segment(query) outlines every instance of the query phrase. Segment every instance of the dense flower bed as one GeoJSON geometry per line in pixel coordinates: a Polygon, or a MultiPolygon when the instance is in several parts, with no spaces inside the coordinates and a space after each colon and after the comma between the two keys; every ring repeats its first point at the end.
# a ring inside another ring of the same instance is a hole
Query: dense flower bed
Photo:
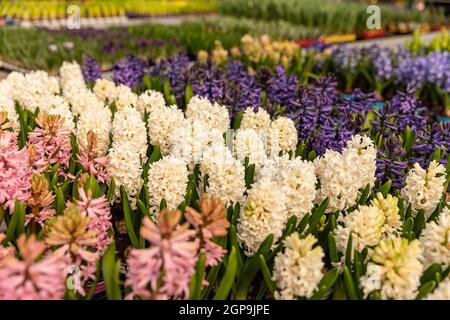
{"type": "Polygon", "coordinates": [[[332,77],[321,78],[314,85],[302,86],[280,66],[273,72],[266,68],[252,74],[242,63],[234,61],[217,68],[211,64],[190,64],[185,57],[175,57],[151,66],[143,66],[141,60],[131,57],[115,65],[113,81],[102,79],[95,61],[88,61],[82,70],[77,63],[63,63],[57,79],[40,70],[27,74],[12,73],[0,83],[0,205],[4,233],[0,234],[0,299],[90,299],[106,293],[108,299],[298,299],[423,299],[449,299],[450,211],[446,196],[450,176],[449,147],[449,126],[432,120],[420,102],[409,92],[399,92],[380,110],[374,109],[374,97],[355,90],[351,99],[340,94],[332,77]]]}

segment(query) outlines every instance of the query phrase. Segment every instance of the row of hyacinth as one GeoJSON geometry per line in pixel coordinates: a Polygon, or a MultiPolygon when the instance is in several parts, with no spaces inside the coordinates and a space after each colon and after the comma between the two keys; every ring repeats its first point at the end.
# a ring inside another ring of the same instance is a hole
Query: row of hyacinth
{"type": "MultiPolygon", "coordinates": [[[[327,149],[340,151],[351,136],[360,133],[370,132],[374,138],[379,135],[385,138],[383,143],[379,145],[378,176],[384,183],[389,177],[399,189],[403,184],[406,169],[416,162],[427,166],[436,149],[440,148],[441,162],[445,164],[450,149],[449,124],[437,124],[429,117],[427,108],[416,98],[414,87],[408,85],[406,92],[399,91],[387,102],[385,107],[379,110],[372,108],[376,100],[374,94],[366,94],[358,89],[353,90],[350,96],[340,94],[336,82],[332,76],[323,77],[311,86],[301,86],[295,76],[288,75],[283,67],[279,66],[273,71],[267,68],[262,68],[254,72],[249,71],[241,61],[231,61],[220,68],[210,63],[189,63],[187,56],[176,56],[150,66],[136,58],[130,56],[119,64],[123,67],[115,69],[114,78],[116,84],[123,84],[135,89],[142,90],[145,73],[160,83],[160,88],[171,103],[185,104],[189,88],[192,93],[205,97],[211,102],[217,102],[227,107],[232,119],[236,119],[237,115],[247,108],[252,108],[256,112],[261,105],[272,116],[283,114],[293,121],[299,133],[299,141],[308,153],[312,151],[321,156],[327,149]],[[405,145],[402,136],[407,128],[415,131],[415,146],[405,145]],[[133,74],[134,79],[129,81],[121,81],[133,74]],[[134,69],[145,70],[139,73],[134,69]]],[[[85,65],[84,70],[94,68],[85,65]]],[[[87,80],[96,80],[88,77],[87,80]]]]}
{"type": "MultiPolygon", "coordinates": [[[[195,63],[185,54],[162,59],[157,62],[147,62],[129,55],[123,61],[117,61],[113,67],[115,84],[126,84],[131,87],[141,87],[144,76],[155,77],[169,81],[175,101],[182,104],[187,84],[191,85],[194,92],[206,96],[213,101],[219,101],[225,104],[237,104],[237,109],[251,105],[258,106],[261,102],[261,92],[265,92],[270,99],[270,91],[278,91],[278,103],[287,103],[296,83],[304,83],[313,78],[310,74],[325,74],[331,72],[335,74],[339,87],[349,93],[355,88],[361,88],[366,92],[375,92],[378,100],[384,97],[390,98],[398,90],[414,89],[416,95],[426,102],[429,106],[443,114],[448,114],[450,107],[450,55],[448,50],[439,50],[426,53],[408,48],[400,47],[393,49],[376,45],[369,47],[357,47],[339,46],[333,49],[318,44],[300,51],[293,42],[277,44],[264,35],[259,39],[246,35],[242,37],[240,47],[236,47],[227,52],[219,41],[211,54],[200,50],[195,63]],[[277,81],[277,88],[270,88],[268,68],[280,75],[286,73],[290,75],[277,81]],[[280,87],[284,90],[285,97],[281,97],[280,87]],[[280,70],[278,64],[283,65],[285,71],[280,70]],[[246,92],[248,99],[242,99],[246,92]],[[273,52],[274,48],[280,51],[273,52]]],[[[98,64],[88,57],[84,65],[86,80],[94,80],[100,77],[98,64]]]]}
{"type": "Polygon", "coordinates": [[[64,63],[57,78],[40,71],[23,74],[13,72],[0,83],[0,299],[88,299],[105,296],[109,299],[343,299],[449,299],[450,229],[450,209],[446,192],[450,177],[448,126],[431,121],[423,105],[409,92],[399,92],[380,111],[373,108],[374,97],[355,90],[352,99],[340,96],[333,78],[327,77],[310,86],[301,86],[280,67],[274,72],[265,69],[253,74],[237,62],[227,65],[224,70],[210,65],[191,65],[179,57],[145,68],[141,85],[135,86],[135,72],[123,72],[127,63],[137,69],[138,61],[130,57],[115,68],[114,81],[98,78],[87,86],[83,76],[96,72],[83,72],[77,63],[64,63]],[[145,83],[161,88],[162,92],[144,89],[145,83]],[[251,82],[253,96],[240,82],[251,82]],[[195,71],[209,76],[194,77],[195,71]]]}

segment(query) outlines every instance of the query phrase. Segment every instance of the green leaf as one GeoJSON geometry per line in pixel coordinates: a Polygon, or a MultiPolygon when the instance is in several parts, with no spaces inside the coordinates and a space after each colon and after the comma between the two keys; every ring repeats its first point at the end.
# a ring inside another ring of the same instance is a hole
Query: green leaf
{"type": "Polygon", "coordinates": [[[206,255],[203,251],[199,256],[196,267],[196,271],[194,275],[191,280],[190,297],[191,300],[196,300],[200,299],[200,296],[203,285],[203,280],[205,276],[205,271],[206,255]]]}
{"type": "Polygon", "coordinates": [[[317,156],[316,152],[313,150],[309,152],[307,159],[309,161],[313,161],[317,156]]]}
{"type": "Polygon", "coordinates": [[[404,138],[404,142],[403,146],[405,150],[409,153],[411,151],[412,147],[414,144],[416,136],[416,132],[411,130],[409,126],[408,125],[405,129],[404,138]]]}
{"type": "Polygon", "coordinates": [[[323,298],[325,294],[329,291],[339,277],[339,270],[335,268],[333,268],[326,273],[321,280],[318,285],[318,289],[317,290],[310,299],[311,300],[319,300],[323,298]]]}
{"type": "Polygon", "coordinates": [[[422,230],[425,225],[426,221],[425,220],[425,213],[423,209],[420,209],[416,216],[416,217],[414,221],[413,231],[416,237],[419,237],[422,230]]]}
{"type": "Polygon", "coordinates": [[[61,215],[62,214],[65,207],[65,201],[63,192],[61,188],[59,186],[56,190],[56,209],[57,215],[61,215]]]}
{"type": "Polygon", "coordinates": [[[259,270],[259,262],[258,256],[261,255],[265,256],[269,251],[272,246],[273,241],[274,237],[271,233],[261,244],[255,255],[247,260],[239,277],[238,278],[236,297],[237,299],[242,300],[247,298],[247,293],[251,283],[259,270]]]}
{"type": "Polygon", "coordinates": [[[155,147],[154,145],[153,151],[149,158],[149,162],[150,164],[155,162],[161,159],[162,157],[161,150],[160,152],[160,148],[157,144],[155,147]]]}
{"type": "Polygon", "coordinates": [[[102,270],[106,293],[108,300],[121,300],[122,298],[120,288],[119,272],[120,268],[120,260],[115,261],[115,252],[116,254],[115,242],[113,241],[106,250],[102,260],[102,270]]]}
{"type": "Polygon", "coordinates": [[[275,283],[273,281],[271,277],[271,274],[265,260],[264,256],[260,255],[259,256],[259,262],[261,271],[266,284],[267,288],[272,295],[275,293],[276,289],[275,283]]]}
{"type": "Polygon", "coordinates": [[[300,222],[297,228],[297,232],[300,234],[302,234],[308,224],[308,223],[310,219],[310,213],[306,213],[305,215],[300,222]]]}
{"type": "Polygon", "coordinates": [[[165,210],[163,209],[167,209],[167,203],[165,199],[163,199],[165,198],[161,199],[160,204],[160,211],[165,210]]]}
{"type": "Polygon", "coordinates": [[[321,219],[324,214],[326,209],[328,206],[329,202],[329,198],[328,197],[323,200],[319,206],[313,213],[310,219],[309,220],[309,227],[308,232],[315,235],[317,234],[318,226],[321,219]]]}
{"type": "Polygon", "coordinates": [[[133,214],[124,186],[120,186],[120,191],[122,204],[123,208],[127,231],[129,237],[132,243],[133,247],[138,248],[140,247],[140,243],[138,238],[136,235],[133,225],[133,219],[131,215],[133,214]]]}
{"type": "Polygon", "coordinates": [[[336,263],[339,261],[336,244],[333,232],[331,230],[328,235],[328,242],[329,254],[331,262],[336,263]]]}
{"type": "Polygon", "coordinates": [[[404,221],[402,229],[402,236],[410,240],[412,239],[411,236],[414,223],[414,220],[411,216],[404,221]]]}
{"type": "Polygon", "coordinates": [[[349,238],[348,238],[346,250],[345,257],[345,265],[349,268],[351,267],[352,259],[352,233],[350,232],[349,238]]]}
{"type": "Polygon", "coordinates": [[[115,188],[115,181],[113,177],[110,178],[110,183],[108,189],[107,195],[108,203],[110,203],[111,204],[114,198],[115,188]]]}
{"type": "Polygon", "coordinates": [[[351,275],[349,268],[346,265],[344,268],[344,281],[347,293],[348,296],[350,300],[357,300],[358,298],[358,296],[356,292],[356,288],[351,275]]]}
{"type": "Polygon", "coordinates": [[[185,89],[185,103],[187,106],[189,102],[193,95],[193,91],[192,86],[188,83],[185,89]]]}
{"type": "Polygon", "coordinates": [[[432,160],[434,160],[438,162],[441,160],[441,150],[440,148],[436,148],[434,152],[433,151],[432,160]]]}
{"type": "Polygon", "coordinates": [[[436,286],[436,282],[432,280],[432,281],[427,282],[421,286],[418,293],[416,297],[416,300],[420,300],[427,296],[429,293],[433,291],[433,290],[436,286]]]}
{"type": "Polygon", "coordinates": [[[90,175],[88,180],[87,181],[84,186],[85,190],[86,191],[91,190],[93,198],[99,198],[101,195],[100,187],[95,177],[91,175],[90,175]]]}
{"type": "Polygon", "coordinates": [[[233,129],[235,130],[239,129],[240,125],[241,122],[243,117],[244,111],[240,110],[242,111],[239,111],[236,115],[236,117],[233,123],[233,129]]]}
{"type": "Polygon", "coordinates": [[[434,263],[426,269],[421,278],[421,284],[423,284],[427,282],[435,279],[435,273],[442,274],[442,267],[440,264],[436,263],[434,263]]]}
{"type": "Polygon", "coordinates": [[[251,185],[253,182],[255,170],[255,164],[251,164],[246,168],[245,173],[245,181],[246,187],[248,190],[251,186],[251,185]]]}
{"type": "Polygon", "coordinates": [[[379,192],[383,195],[384,199],[387,195],[392,185],[392,181],[390,180],[389,180],[381,186],[379,190],[379,192]]]}
{"type": "Polygon", "coordinates": [[[230,254],[228,260],[227,267],[225,273],[215,294],[213,300],[224,300],[227,298],[232,287],[236,276],[237,268],[237,258],[236,247],[232,246],[230,254]]]}
{"type": "Polygon", "coordinates": [[[23,227],[25,214],[25,208],[23,204],[22,204],[17,200],[16,199],[14,210],[10,221],[9,222],[7,230],[6,241],[10,242],[16,239],[18,235],[16,230],[24,228],[23,227]],[[21,228],[19,225],[22,224],[21,228]],[[23,223],[22,221],[23,218],[23,223]]]}
{"type": "Polygon", "coordinates": [[[369,300],[381,300],[381,295],[379,290],[377,290],[373,292],[368,296],[369,300]]]}
{"type": "Polygon", "coordinates": [[[370,191],[370,186],[368,183],[364,189],[358,201],[359,206],[360,205],[364,205],[366,202],[368,198],[370,191]]]}

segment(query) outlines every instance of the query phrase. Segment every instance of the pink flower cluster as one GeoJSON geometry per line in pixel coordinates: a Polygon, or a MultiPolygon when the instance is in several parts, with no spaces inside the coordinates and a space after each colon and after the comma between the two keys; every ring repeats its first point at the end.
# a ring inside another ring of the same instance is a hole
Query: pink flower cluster
{"type": "MultiPolygon", "coordinates": [[[[21,259],[17,258],[12,254],[4,256],[0,256],[0,300],[54,300],[63,298],[66,290],[65,264],[58,256],[52,253],[42,256],[45,250],[45,244],[32,235],[28,238],[23,234],[17,239],[18,254],[21,259]]],[[[0,245],[0,252],[6,249],[0,245]]]]}
{"type": "Polygon", "coordinates": [[[89,189],[87,193],[83,188],[79,188],[79,199],[76,204],[80,211],[86,214],[90,219],[88,227],[88,230],[95,231],[97,236],[97,241],[94,246],[102,254],[112,240],[112,236],[107,233],[112,228],[110,208],[105,196],[95,199],[92,197],[92,193],[89,189]]]}
{"type": "Polygon", "coordinates": [[[64,169],[68,168],[71,154],[71,148],[70,139],[71,131],[64,126],[64,119],[58,115],[49,115],[45,113],[37,115],[36,122],[37,126],[33,131],[28,134],[28,142],[30,159],[35,170],[41,173],[48,169],[48,166],[57,163],[61,166],[57,173],[60,175],[65,175],[64,169]]]}
{"type": "Polygon", "coordinates": [[[141,235],[150,242],[150,247],[146,249],[133,249],[128,259],[128,271],[126,285],[130,287],[131,291],[127,298],[131,299],[137,297],[145,299],[183,299],[189,297],[189,282],[195,270],[195,265],[198,258],[198,240],[194,239],[195,231],[189,229],[189,223],[178,225],[181,215],[181,211],[173,211],[163,210],[158,217],[158,226],[147,217],[143,218],[143,226],[141,229],[141,235]]]}
{"type": "Polygon", "coordinates": [[[0,206],[3,205],[9,209],[11,215],[14,209],[14,204],[16,200],[23,201],[27,200],[30,194],[32,170],[29,165],[27,150],[24,148],[20,150],[18,149],[16,136],[14,133],[7,131],[0,131],[0,206]]]}
{"type": "Polygon", "coordinates": [[[226,215],[226,211],[224,205],[220,200],[212,198],[204,193],[200,200],[200,212],[198,212],[194,209],[190,207],[186,208],[185,217],[194,227],[200,240],[200,250],[206,254],[206,266],[214,266],[219,263],[226,251],[219,245],[213,242],[213,237],[221,237],[226,236],[229,225],[226,215]]]}
{"type": "Polygon", "coordinates": [[[78,161],[83,168],[91,175],[95,176],[99,182],[105,183],[108,179],[108,175],[106,171],[106,168],[110,161],[108,156],[100,157],[96,151],[98,142],[98,137],[90,130],[87,135],[87,146],[80,142],[80,150],[77,157],[78,161]]]}

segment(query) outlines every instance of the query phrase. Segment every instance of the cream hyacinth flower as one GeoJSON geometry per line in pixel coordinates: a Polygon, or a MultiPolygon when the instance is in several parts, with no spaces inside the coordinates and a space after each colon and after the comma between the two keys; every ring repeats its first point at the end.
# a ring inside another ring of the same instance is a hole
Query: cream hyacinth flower
{"type": "Polygon", "coordinates": [[[252,129],[256,131],[260,135],[266,135],[271,123],[270,115],[263,108],[259,108],[257,112],[253,112],[253,108],[247,108],[244,112],[240,125],[240,129],[252,129]]]}
{"type": "Polygon", "coordinates": [[[122,110],[126,107],[135,107],[137,106],[138,96],[134,93],[132,92],[130,88],[122,84],[121,84],[115,88],[114,98],[115,98],[114,102],[118,111],[122,110]]]}
{"type": "Polygon", "coordinates": [[[129,148],[125,145],[117,145],[109,150],[108,154],[110,161],[107,167],[107,174],[114,179],[116,187],[115,190],[115,201],[120,200],[120,186],[124,186],[124,187],[130,200],[131,207],[135,208],[138,195],[143,183],[141,176],[143,170],[141,164],[141,160],[138,152],[129,148]]]}
{"type": "Polygon", "coordinates": [[[277,117],[271,124],[268,130],[267,137],[267,154],[271,157],[278,156],[280,152],[286,153],[290,151],[294,151],[296,147],[298,138],[298,133],[292,120],[286,117],[277,117]]]}
{"type": "Polygon", "coordinates": [[[415,298],[420,284],[420,278],[424,269],[420,261],[422,252],[419,241],[414,240],[409,243],[407,239],[401,238],[391,238],[381,241],[375,249],[370,261],[367,266],[367,273],[359,280],[366,298],[372,292],[376,290],[380,290],[381,298],[386,299],[410,300],[415,298]]]}
{"type": "Polygon", "coordinates": [[[375,181],[376,161],[376,150],[372,142],[369,138],[356,135],[347,143],[347,147],[343,149],[341,153],[331,150],[326,150],[324,155],[314,160],[316,174],[320,181],[320,188],[316,201],[321,202],[327,197],[331,200],[327,209],[329,213],[338,210],[344,210],[356,204],[356,200],[360,194],[360,190],[364,189],[368,185],[373,186],[375,181]]]}
{"type": "Polygon", "coordinates": [[[352,248],[358,251],[362,251],[366,247],[370,248],[376,246],[382,238],[383,229],[385,218],[384,213],[374,206],[360,206],[358,209],[338,218],[339,225],[337,227],[335,231],[335,238],[338,251],[345,252],[350,235],[352,235],[352,248]]]}
{"type": "Polygon", "coordinates": [[[217,130],[212,130],[205,125],[201,120],[194,120],[184,120],[184,126],[176,128],[171,132],[170,142],[169,143],[171,154],[177,157],[185,160],[188,164],[191,171],[193,170],[196,164],[200,164],[203,156],[203,153],[208,146],[215,144],[224,144],[223,134],[217,130]]]}
{"type": "Polygon", "coordinates": [[[113,81],[106,79],[100,78],[95,81],[95,83],[93,89],[93,91],[97,98],[104,102],[105,103],[110,103],[115,100],[116,96],[116,87],[113,81]]]}
{"type": "Polygon", "coordinates": [[[13,100],[11,99],[0,89],[0,113],[2,112],[6,112],[7,118],[9,122],[13,125],[13,129],[16,131],[20,130],[20,126],[19,117],[15,109],[15,105],[13,100]]]}
{"type": "Polygon", "coordinates": [[[64,118],[64,126],[68,129],[73,132],[75,131],[75,127],[74,118],[69,106],[68,102],[61,96],[53,95],[44,96],[40,97],[39,102],[40,108],[40,112],[45,112],[51,115],[59,115],[64,118]]]}
{"type": "Polygon", "coordinates": [[[152,212],[156,216],[159,212],[160,204],[162,199],[166,200],[168,210],[175,210],[185,198],[189,174],[186,162],[173,156],[167,156],[152,164],[148,173],[148,189],[150,197],[150,204],[152,212]]]}
{"type": "Polygon", "coordinates": [[[140,113],[143,118],[146,111],[149,114],[154,110],[157,108],[165,107],[166,103],[163,94],[160,92],[152,90],[148,90],[139,95],[137,103],[137,108],[140,113]]]}
{"type": "Polygon", "coordinates": [[[316,187],[317,179],[314,173],[314,166],[312,162],[303,161],[300,157],[289,160],[288,157],[283,157],[277,161],[278,167],[274,175],[275,179],[281,187],[287,198],[287,208],[289,212],[289,216],[295,215],[298,222],[303,218],[306,213],[310,212],[314,205],[314,200],[316,196],[316,187]]]}
{"type": "Polygon", "coordinates": [[[233,157],[229,149],[224,144],[213,144],[205,149],[200,165],[201,177],[202,182],[200,187],[212,196],[220,199],[227,205],[239,203],[243,201],[245,189],[245,166],[233,157]],[[203,184],[207,174],[207,186],[203,185],[203,184]]]}
{"type": "Polygon", "coordinates": [[[120,146],[125,146],[139,155],[144,163],[147,158],[147,130],[144,122],[141,118],[140,113],[134,108],[130,106],[125,106],[115,114],[112,124],[113,148],[120,148],[120,146]]]}
{"type": "Polygon", "coordinates": [[[310,298],[313,294],[323,276],[323,272],[324,264],[323,260],[324,254],[323,250],[319,245],[315,246],[317,239],[310,234],[304,239],[300,239],[299,233],[295,232],[283,240],[284,246],[284,251],[277,254],[274,261],[273,278],[278,289],[275,294],[275,298],[279,300],[291,300],[300,297],[310,298]]]}
{"type": "Polygon", "coordinates": [[[422,261],[426,269],[432,264],[436,263],[442,265],[443,268],[447,268],[450,263],[450,210],[446,207],[440,214],[439,219],[435,221],[431,221],[426,224],[425,228],[422,232],[419,240],[423,249],[423,257],[422,261]]]}
{"type": "Polygon", "coordinates": [[[227,108],[216,103],[213,104],[206,98],[197,95],[191,98],[186,108],[185,114],[187,119],[199,120],[203,122],[208,128],[219,130],[223,133],[229,129],[230,120],[229,119],[229,113],[227,108]]]}
{"type": "Polygon", "coordinates": [[[285,194],[277,183],[267,178],[264,178],[253,184],[252,188],[247,192],[248,194],[245,203],[241,208],[237,231],[238,229],[238,239],[245,250],[246,255],[251,256],[256,252],[260,245],[266,238],[269,234],[273,234],[274,238],[273,244],[281,237],[283,230],[288,218],[288,213],[286,205],[287,199],[285,194]]]}
{"type": "Polygon", "coordinates": [[[165,155],[169,154],[171,150],[173,137],[172,137],[174,132],[180,128],[186,125],[186,121],[183,112],[175,105],[170,106],[157,108],[150,114],[148,122],[150,143],[155,146],[158,145],[160,148],[162,154],[165,155]]]}
{"type": "Polygon", "coordinates": [[[406,179],[406,185],[401,191],[401,195],[406,201],[412,205],[413,212],[417,213],[418,210],[423,209],[427,217],[429,217],[436,207],[442,197],[444,189],[445,178],[445,167],[434,160],[429,165],[428,169],[424,169],[417,163],[414,164],[414,168],[410,170],[406,179]]]}
{"type": "Polygon", "coordinates": [[[383,238],[387,238],[393,236],[399,236],[401,231],[402,226],[402,222],[399,213],[398,202],[398,198],[388,194],[385,199],[382,194],[378,192],[375,199],[372,200],[371,205],[377,207],[384,215],[385,219],[383,227],[383,238]]]}
{"type": "Polygon", "coordinates": [[[236,132],[233,144],[233,153],[237,160],[244,164],[245,159],[248,158],[250,164],[254,164],[258,168],[265,162],[266,158],[266,153],[263,141],[260,138],[257,132],[253,129],[240,129],[236,132]]]}
{"type": "Polygon", "coordinates": [[[98,140],[97,144],[94,150],[98,155],[102,155],[106,154],[108,148],[110,143],[110,133],[112,129],[112,121],[111,123],[112,114],[109,108],[105,107],[98,108],[94,107],[86,110],[80,114],[78,121],[76,135],[78,143],[83,145],[87,145],[88,132],[91,131],[95,134],[98,140]]]}

